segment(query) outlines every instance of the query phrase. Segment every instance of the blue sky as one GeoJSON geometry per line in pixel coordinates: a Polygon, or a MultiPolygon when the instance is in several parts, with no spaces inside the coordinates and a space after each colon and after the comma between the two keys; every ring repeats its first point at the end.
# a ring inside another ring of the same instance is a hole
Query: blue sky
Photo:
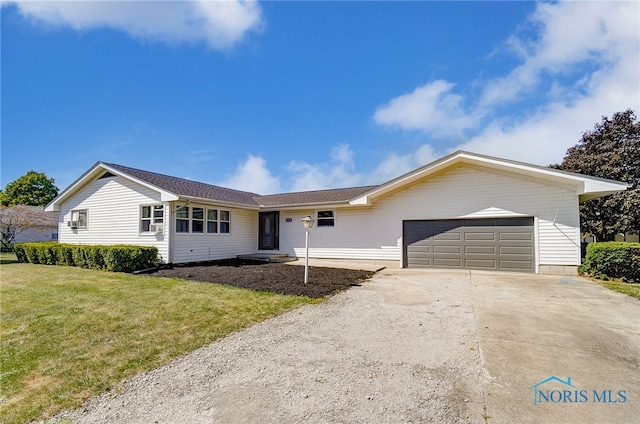
{"type": "Polygon", "coordinates": [[[185,1],[131,1],[1,2],[1,87],[2,187],[31,169],[48,174],[62,190],[99,160],[264,194],[380,183],[459,149],[544,165],[561,162],[564,153],[603,117],[630,108],[640,113],[640,2],[249,2],[232,0],[223,2],[185,1]]]}

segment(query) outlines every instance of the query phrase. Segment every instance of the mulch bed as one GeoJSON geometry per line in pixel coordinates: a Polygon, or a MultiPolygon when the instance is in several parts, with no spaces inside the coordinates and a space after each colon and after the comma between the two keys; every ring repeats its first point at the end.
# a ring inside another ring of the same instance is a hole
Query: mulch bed
{"type": "Polygon", "coordinates": [[[178,278],[196,281],[223,284],[261,291],[266,291],[281,294],[307,296],[313,298],[319,298],[337,293],[371,278],[375,273],[371,271],[317,267],[309,267],[309,283],[304,285],[304,266],[292,265],[287,265],[283,263],[267,263],[256,261],[233,259],[218,261],[214,261],[204,264],[177,266],[157,271],[152,275],[161,277],[178,278]]]}

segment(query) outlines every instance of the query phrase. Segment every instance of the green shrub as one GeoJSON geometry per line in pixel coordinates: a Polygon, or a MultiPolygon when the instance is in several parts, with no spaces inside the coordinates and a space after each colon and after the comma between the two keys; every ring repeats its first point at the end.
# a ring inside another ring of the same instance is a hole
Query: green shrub
{"type": "Polygon", "coordinates": [[[39,264],[38,252],[36,248],[34,247],[34,243],[26,243],[24,246],[24,250],[25,256],[28,262],[35,264],[39,264]]]}
{"type": "Polygon", "coordinates": [[[58,244],[56,251],[56,265],[76,266],[73,258],[73,247],[69,245],[63,244],[58,244]]]}
{"type": "Polygon", "coordinates": [[[23,263],[24,263],[28,262],[23,244],[15,244],[14,247],[14,251],[17,257],[18,262],[23,263]]]}
{"type": "Polygon", "coordinates": [[[109,271],[122,272],[132,272],[136,270],[152,266],[157,263],[157,250],[153,251],[145,247],[123,246],[112,246],[104,252],[104,259],[105,269],[109,271]],[[143,267],[139,267],[138,264],[147,264],[143,267]]]}
{"type": "Polygon", "coordinates": [[[585,259],[579,269],[580,273],[587,273],[597,278],[606,280],[613,278],[632,283],[640,283],[640,243],[616,242],[604,242],[602,243],[590,243],[587,247],[587,251],[585,259]]]}
{"type": "Polygon", "coordinates": [[[71,247],[72,251],[72,258],[75,266],[84,268],[88,268],[88,262],[86,258],[85,246],[79,245],[74,245],[71,247]]]}
{"type": "Polygon", "coordinates": [[[42,243],[21,243],[14,246],[19,261],[37,264],[74,266],[99,270],[105,270],[119,272],[132,272],[137,270],[152,267],[158,263],[158,252],[157,247],[120,245],[115,246],[79,245],[61,244],[53,242],[46,242],[42,243]]]}
{"type": "Polygon", "coordinates": [[[85,257],[87,262],[87,268],[98,270],[104,270],[105,268],[103,257],[103,249],[108,249],[100,246],[84,246],[85,257]]]}

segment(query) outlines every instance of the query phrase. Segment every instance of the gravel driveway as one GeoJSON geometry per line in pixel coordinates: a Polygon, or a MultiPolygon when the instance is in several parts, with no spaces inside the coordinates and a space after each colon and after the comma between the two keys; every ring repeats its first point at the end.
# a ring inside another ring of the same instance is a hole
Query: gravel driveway
{"type": "Polygon", "coordinates": [[[122,393],[105,395],[89,402],[84,408],[59,417],[81,423],[270,423],[314,423],[483,422],[484,388],[487,378],[481,364],[471,299],[471,278],[467,272],[430,274],[430,279],[418,278],[423,272],[406,270],[384,270],[368,282],[337,295],[321,305],[307,305],[234,334],[179,359],[166,366],[138,376],[126,383],[122,393]]]}

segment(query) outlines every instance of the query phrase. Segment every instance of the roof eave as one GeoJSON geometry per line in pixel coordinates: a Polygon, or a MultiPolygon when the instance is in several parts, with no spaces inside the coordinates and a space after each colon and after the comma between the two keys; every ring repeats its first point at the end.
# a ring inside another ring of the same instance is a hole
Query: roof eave
{"type": "Polygon", "coordinates": [[[243,203],[233,202],[205,198],[192,196],[177,196],[177,198],[172,200],[179,201],[185,201],[189,202],[191,201],[195,202],[227,206],[232,207],[248,209],[255,210],[259,210],[260,206],[256,205],[252,205],[243,203]]]}
{"type": "Polygon", "coordinates": [[[301,203],[291,204],[269,205],[259,205],[260,209],[269,210],[281,210],[285,209],[287,210],[306,209],[322,207],[327,208],[332,207],[330,208],[345,207],[350,206],[350,203],[348,201],[338,202],[315,202],[301,203]]]}
{"type": "Polygon", "coordinates": [[[485,166],[502,171],[513,172],[530,177],[554,182],[575,187],[578,194],[585,198],[595,198],[621,191],[626,190],[627,184],[616,181],[582,175],[554,169],[507,160],[462,151],[458,151],[383,184],[351,200],[350,205],[371,205],[375,199],[389,192],[458,164],[478,165],[485,166]]]}
{"type": "Polygon", "coordinates": [[[590,200],[606,196],[627,190],[630,186],[626,183],[618,182],[611,182],[602,180],[592,181],[587,180],[582,186],[580,191],[578,193],[580,203],[590,200]]]}
{"type": "Polygon", "coordinates": [[[104,171],[107,171],[113,174],[130,180],[160,193],[162,201],[178,200],[179,196],[176,194],[163,189],[125,173],[102,162],[98,162],[89,169],[64,190],[45,207],[45,211],[54,212],[59,212],[61,204],[65,202],[66,199],[74,194],[78,191],[90,181],[94,179],[104,171]]]}

